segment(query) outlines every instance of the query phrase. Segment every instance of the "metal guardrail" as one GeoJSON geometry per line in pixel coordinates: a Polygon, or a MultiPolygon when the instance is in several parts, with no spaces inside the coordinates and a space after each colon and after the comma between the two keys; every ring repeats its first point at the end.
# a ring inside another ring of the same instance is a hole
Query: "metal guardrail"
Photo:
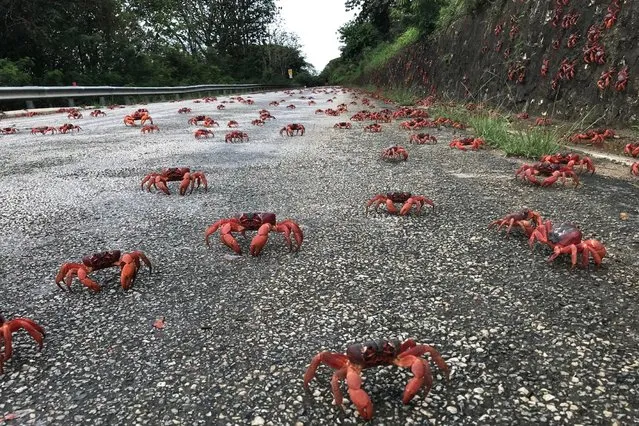
{"type": "Polygon", "coordinates": [[[217,84],[213,85],[178,86],[170,87],[127,87],[105,86],[53,86],[49,87],[41,86],[0,87],[0,101],[5,100],[30,100],[46,98],[75,98],[84,97],[117,96],[160,95],[175,94],[227,90],[261,90],[288,87],[286,86],[251,84],[217,84]]]}

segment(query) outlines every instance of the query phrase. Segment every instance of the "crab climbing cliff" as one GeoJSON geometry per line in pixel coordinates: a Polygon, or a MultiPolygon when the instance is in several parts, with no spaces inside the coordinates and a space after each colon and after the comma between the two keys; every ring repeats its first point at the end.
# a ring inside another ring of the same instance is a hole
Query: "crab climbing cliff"
{"type": "Polygon", "coordinates": [[[404,49],[383,66],[362,77],[360,84],[404,86],[424,95],[436,93],[472,102],[486,102],[519,111],[547,114],[557,118],[578,119],[587,116],[589,121],[602,117],[600,122],[636,122],[639,118],[639,2],[616,0],[547,0],[543,1],[525,0],[472,0],[473,4],[466,14],[432,37],[430,41],[417,43],[404,49]]]}

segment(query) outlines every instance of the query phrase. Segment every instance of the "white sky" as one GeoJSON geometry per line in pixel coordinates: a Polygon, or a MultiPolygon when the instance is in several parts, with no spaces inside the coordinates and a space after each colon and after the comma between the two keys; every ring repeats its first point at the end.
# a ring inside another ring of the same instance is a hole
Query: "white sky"
{"type": "Polygon", "coordinates": [[[281,7],[281,17],[283,18],[286,31],[294,33],[299,36],[299,40],[302,45],[302,51],[307,61],[315,67],[318,73],[322,71],[327,63],[340,55],[337,29],[355,16],[356,11],[346,12],[344,4],[346,0],[277,0],[277,4],[281,7]]]}

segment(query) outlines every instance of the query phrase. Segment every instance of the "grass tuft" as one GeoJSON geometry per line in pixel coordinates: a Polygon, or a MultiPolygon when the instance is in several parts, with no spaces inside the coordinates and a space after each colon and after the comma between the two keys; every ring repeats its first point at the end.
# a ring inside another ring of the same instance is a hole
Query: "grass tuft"
{"type": "Polygon", "coordinates": [[[510,123],[504,118],[497,118],[484,115],[477,115],[470,118],[468,123],[474,130],[477,135],[485,140],[488,145],[503,150],[508,156],[520,156],[528,158],[537,159],[543,155],[553,154],[559,151],[559,145],[556,143],[559,138],[556,132],[547,128],[535,127],[525,131],[515,131],[511,130],[510,123]]]}

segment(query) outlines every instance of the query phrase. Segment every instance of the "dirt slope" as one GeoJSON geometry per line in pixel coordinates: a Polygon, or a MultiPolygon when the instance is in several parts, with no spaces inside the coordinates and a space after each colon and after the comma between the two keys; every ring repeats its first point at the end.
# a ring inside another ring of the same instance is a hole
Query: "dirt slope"
{"type": "Polygon", "coordinates": [[[381,69],[365,77],[361,83],[371,83],[383,86],[389,83],[410,87],[425,94],[437,93],[466,99],[470,102],[486,101],[516,110],[527,110],[536,114],[547,113],[559,118],[577,119],[591,111],[590,119],[605,115],[605,122],[636,122],[639,105],[637,73],[639,62],[639,3],[600,1],[581,2],[574,0],[533,1],[529,0],[500,0],[493,2],[479,0],[475,10],[457,21],[433,41],[419,43],[405,50],[381,69]],[[617,71],[611,75],[610,84],[604,91],[598,88],[597,83],[603,73],[612,68],[617,71]],[[628,72],[627,84],[622,91],[615,88],[621,70],[626,67],[628,72]],[[595,58],[603,52],[602,63],[586,63],[586,55],[595,58]],[[614,24],[609,18],[610,29],[604,23],[606,16],[616,15],[614,24]],[[548,71],[544,77],[541,72],[544,60],[548,60],[548,71]],[[571,64],[574,64],[574,76],[570,77],[571,64]]]}

